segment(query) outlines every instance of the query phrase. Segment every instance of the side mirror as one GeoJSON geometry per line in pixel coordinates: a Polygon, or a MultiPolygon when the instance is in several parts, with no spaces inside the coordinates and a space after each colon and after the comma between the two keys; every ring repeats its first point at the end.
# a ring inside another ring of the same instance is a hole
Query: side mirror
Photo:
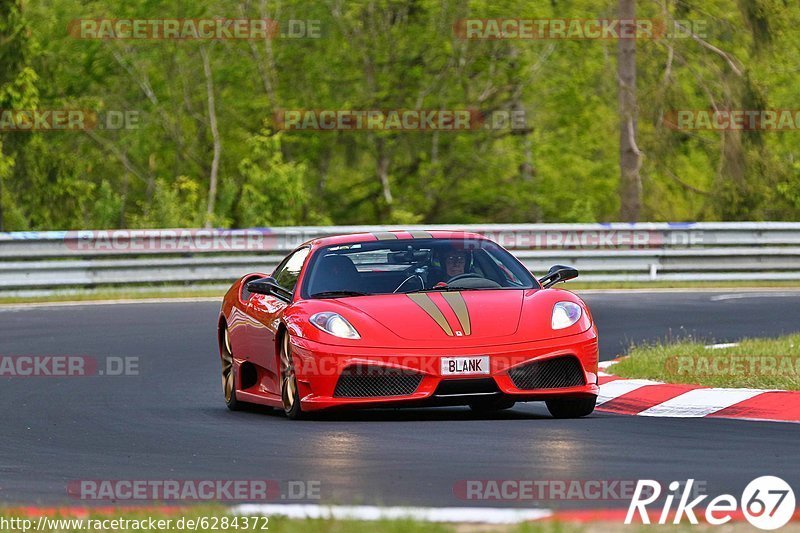
{"type": "Polygon", "coordinates": [[[252,293],[269,295],[270,294],[282,294],[286,292],[276,283],[274,278],[270,277],[262,278],[251,281],[246,284],[246,289],[252,293]]]}
{"type": "Polygon", "coordinates": [[[579,275],[578,270],[572,267],[561,265],[555,265],[550,268],[547,275],[538,280],[541,285],[545,288],[548,288],[560,282],[564,282],[575,278],[579,275]]]}

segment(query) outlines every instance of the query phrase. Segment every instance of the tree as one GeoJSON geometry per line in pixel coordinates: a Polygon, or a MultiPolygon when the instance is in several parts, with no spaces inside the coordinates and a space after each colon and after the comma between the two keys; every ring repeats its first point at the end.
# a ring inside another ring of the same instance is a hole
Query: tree
{"type": "MultiPolygon", "coordinates": [[[[38,105],[37,76],[35,72],[28,64],[30,58],[29,29],[23,15],[23,7],[22,0],[6,0],[0,3],[0,110],[34,110],[38,105]]],[[[20,138],[12,139],[10,134],[0,134],[0,231],[4,231],[6,226],[6,209],[15,206],[4,182],[13,174],[16,152],[24,147],[26,139],[20,138]]]]}
{"type": "Polygon", "coordinates": [[[255,224],[322,224],[518,222],[608,222],[618,220],[800,220],[800,152],[794,132],[679,130],[664,125],[669,112],[681,109],[795,109],[799,97],[800,5],[782,0],[711,0],[701,3],[678,0],[579,0],[525,3],[514,0],[386,0],[310,2],[303,0],[196,0],[176,3],[163,0],[129,0],[108,11],[107,0],[12,0],[0,4],[0,92],[3,108],[86,109],[100,113],[136,111],[140,118],[135,127],[78,132],[0,133],[0,223],[6,230],[148,227],[174,223],[227,227],[255,224]],[[65,30],[73,19],[115,18],[148,20],[159,16],[186,19],[228,17],[278,20],[287,32],[290,21],[318,21],[321,37],[205,41],[165,40],[76,39],[65,30]],[[468,131],[287,131],[276,136],[275,110],[476,109],[488,117],[522,111],[526,126],[513,129],[478,128],[468,131]],[[616,41],[612,39],[464,39],[453,30],[459,19],[527,18],[557,20],[629,19],[635,17],[685,25],[683,37],[616,41]],[[685,21],[707,22],[703,32],[685,21]]]}
{"type": "MultiPolygon", "coordinates": [[[[618,45],[618,67],[617,71],[618,85],[619,113],[620,195],[620,221],[635,222],[639,220],[641,207],[642,187],[640,172],[642,155],[637,145],[638,126],[636,59],[636,38],[620,38],[618,45]]],[[[619,18],[624,24],[636,19],[636,0],[619,0],[619,18]]]]}

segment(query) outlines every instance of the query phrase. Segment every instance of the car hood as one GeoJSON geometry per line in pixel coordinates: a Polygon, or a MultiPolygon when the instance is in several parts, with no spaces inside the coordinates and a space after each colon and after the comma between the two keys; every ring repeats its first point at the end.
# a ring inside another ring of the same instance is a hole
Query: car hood
{"type": "Polygon", "coordinates": [[[401,338],[409,340],[431,340],[452,337],[468,337],[473,340],[513,336],[518,330],[524,298],[524,290],[476,290],[472,291],[429,292],[406,294],[380,295],[361,298],[349,298],[340,302],[370,317],[401,338]]]}

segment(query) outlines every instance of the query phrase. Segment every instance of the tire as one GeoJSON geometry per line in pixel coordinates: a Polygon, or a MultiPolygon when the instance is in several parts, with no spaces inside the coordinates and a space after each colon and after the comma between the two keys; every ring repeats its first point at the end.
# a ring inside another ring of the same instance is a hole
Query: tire
{"type": "Polygon", "coordinates": [[[297,381],[293,359],[291,355],[291,345],[289,333],[285,332],[281,340],[280,357],[281,383],[281,395],[284,411],[287,417],[292,420],[297,420],[303,418],[305,413],[302,410],[301,403],[299,398],[297,381]]]}
{"type": "Polygon", "coordinates": [[[513,399],[500,397],[501,398],[493,398],[486,400],[470,403],[469,406],[472,411],[480,413],[488,413],[495,412],[512,408],[516,403],[513,399]]]}
{"type": "Polygon", "coordinates": [[[553,417],[560,419],[577,418],[587,416],[593,412],[596,404],[597,399],[596,395],[589,398],[566,398],[547,400],[546,405],[548,410],[553,417]]]}
{"type": "Polygon", "coordinates": [[[236,395],[236,386],[235,373],[233,363],[233,357],[227,325],[223,330],[223,340],[220,352],[222,367],[222,378],[223,396],[228,409],[233,411],[240,410],[243,406],[243,402],[238,401],[236,395]]]}

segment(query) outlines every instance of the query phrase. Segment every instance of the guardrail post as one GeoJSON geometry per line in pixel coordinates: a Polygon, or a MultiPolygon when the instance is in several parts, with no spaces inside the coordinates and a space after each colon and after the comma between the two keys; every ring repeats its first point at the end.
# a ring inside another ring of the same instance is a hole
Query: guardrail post
{"type": "Polygon", "coordinates": [[[650,266],[649,273],[649,277],[651,281],[655,281],[657,279],[657,275],[658,265],[655,263],[651,263],[650,266]]]}

